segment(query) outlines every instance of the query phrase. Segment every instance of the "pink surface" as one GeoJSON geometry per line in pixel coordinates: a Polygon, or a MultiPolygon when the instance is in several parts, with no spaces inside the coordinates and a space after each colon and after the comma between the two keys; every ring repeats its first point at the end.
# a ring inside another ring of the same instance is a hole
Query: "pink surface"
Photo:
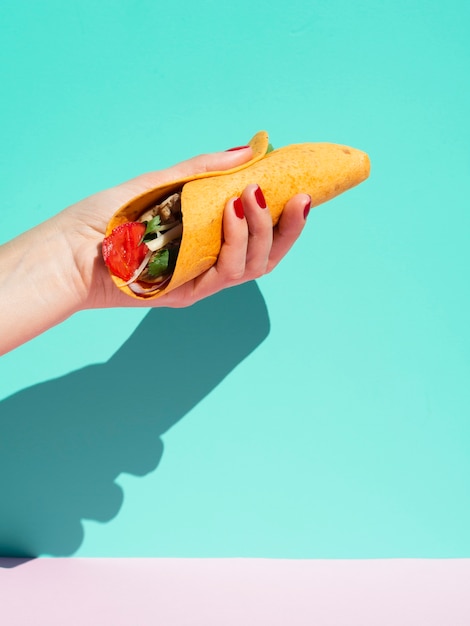
{"type": "Polygon", "coordinates": [[[0,559],[0,606],[2,624],[27,626],[56,625],[142,626],[156,624],[186,626],[278,625],[365,626],[468,626],[470,622],[470,560],[411,560],[343,561],[220,559],[39,559],[21,563],[15,567],[12,559],[0,559]]]}

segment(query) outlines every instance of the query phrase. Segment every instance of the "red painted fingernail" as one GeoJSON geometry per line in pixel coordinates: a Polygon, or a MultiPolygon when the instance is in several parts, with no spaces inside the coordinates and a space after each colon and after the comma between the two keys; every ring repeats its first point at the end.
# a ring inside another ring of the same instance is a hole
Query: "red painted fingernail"
{"type": "Polygon", "coordinates": [[[303,214],[304,220],[306,220],[311,208],[311,198],[309,195],[309,199],[305,206],[303,214]]]}
{"type": "Polygon", "coordinates": [[[263,193],[260,187],[258,185],[256,189],[254,192],[255,198],[260,208],[265,209],[267,205],[266,206],[266,201],[263,193]]]}
{"type": "Polygon", "coordinates": [[[241,219],[243,219],[245,215],[244,214],[244,210],[242,202],[240,198],[236,198],[233,203],[234,210],[237,217],[241,219]]]}
{"type": "Polygon", "coordinates": [[[250,146],[246,145],[244,146],[240,146],[228,149],[226,151],[230,152],[231,151],[236,151],[248,148],[250,146]]]}

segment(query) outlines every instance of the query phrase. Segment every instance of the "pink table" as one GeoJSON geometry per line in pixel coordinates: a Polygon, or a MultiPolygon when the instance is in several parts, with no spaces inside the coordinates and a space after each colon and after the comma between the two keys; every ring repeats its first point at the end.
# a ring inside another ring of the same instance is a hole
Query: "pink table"
{"type": "Polygon", "coordinates": [[[219,626],[298,626],[468,626],[470,622],[470,560],[400,560],[344,561],[221,559],[40,559],[23,562],[0,558],[0,601],[1,623],[10,626],[84,626],[132,626],[136,625],[219,626]]]}

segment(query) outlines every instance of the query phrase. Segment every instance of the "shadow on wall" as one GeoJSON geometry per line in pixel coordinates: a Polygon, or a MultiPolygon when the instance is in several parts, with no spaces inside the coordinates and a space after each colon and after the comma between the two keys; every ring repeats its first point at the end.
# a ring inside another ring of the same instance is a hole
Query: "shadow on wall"
{"type": "Polygon", "coordinates": [[[250,283],[220,293],[187,309],[155,309],[150,312],[127,341],[107,363],[89,366],[61,378],[37,385],[13,395],[0,403],[0,557],[31,557],[41,555],[70,556],[79,548],[83,539],[82,518],[107,522],[117,515],[123,500],[122,490],[114,481],[123,472],[143,476],[157,467],[163,452],[162,435],[220,383],[222,379],[266,338],[269,332],[269,319],[264,301],[256,283],[250,283]]]}

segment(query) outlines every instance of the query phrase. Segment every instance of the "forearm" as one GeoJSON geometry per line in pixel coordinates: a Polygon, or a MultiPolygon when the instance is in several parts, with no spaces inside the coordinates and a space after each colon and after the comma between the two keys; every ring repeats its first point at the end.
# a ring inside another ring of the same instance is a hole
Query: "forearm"
{"type": "Polygon", "coordinates": [[[4,354],[64,320],[80,308],[77,287],[77,272],[68,243],[60,229],[60,220],[56,217],[34,228],[0,247],[0,354],[4,354]]]}

